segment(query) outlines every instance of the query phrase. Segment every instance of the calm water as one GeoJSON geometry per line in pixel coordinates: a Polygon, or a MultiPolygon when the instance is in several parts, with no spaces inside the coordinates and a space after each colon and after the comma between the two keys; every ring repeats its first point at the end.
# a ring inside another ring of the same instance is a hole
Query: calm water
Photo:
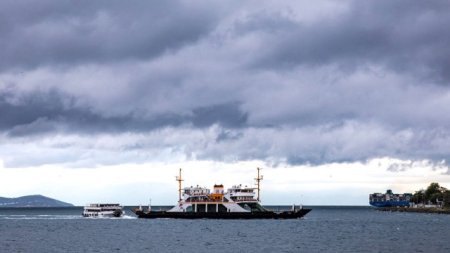
{"type": "Polygon", "coordinates": [[[304,219],[296,220],[179,220],[161,219],[155,220],[137,219],[128,212],[128,217],[112,219],[81,218],[81,208],[44,209],[0,209],[0,252],[450,252],[450,215],[377,212],[371,208],[351,207],[313,207],[312,211],[304,219]]]}

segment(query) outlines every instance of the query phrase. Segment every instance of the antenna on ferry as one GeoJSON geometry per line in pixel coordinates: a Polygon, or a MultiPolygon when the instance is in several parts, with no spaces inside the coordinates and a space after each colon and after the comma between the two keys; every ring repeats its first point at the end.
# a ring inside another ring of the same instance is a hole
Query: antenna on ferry
{"type": "Polygon", "coordinates": [[[181,187],[181,182],[184,181],[182,178],[181,172],[182,170],[180,167],[179,172],[179,176],[176,176],[176,181],[178,181],[179,185],[179,190],[178,188],[179,194],[179,201],[181,201],[182,200],[181,195],[182,190],[181,187]]]}
{"type": "Polygon", "coordinates": [[[260,174],[260,170],[263,169],[258,167],[257,170],[257,178],[255,178],[255,179],[257,183],[257,187],[258,195],[257,200],[259,203],[260,199],[260,181],[263,180],[263,176],[261,175],[260,174]]]}

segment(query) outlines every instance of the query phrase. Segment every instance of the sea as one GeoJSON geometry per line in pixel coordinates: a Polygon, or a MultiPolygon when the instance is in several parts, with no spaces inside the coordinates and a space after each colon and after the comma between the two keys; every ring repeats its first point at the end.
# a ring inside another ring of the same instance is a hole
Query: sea
{"type": "MultiPolygon", "coordinates": [[[[185,252],[396,252],[450,252],[450,215],[433,214],[387,212],[378,211],[370,207],[339,207],[313,206],[311,212],[301,219],[285,220],[217,220],[139,219],[131,212],[131,208],[125,208],[126,214],[123,218],[81,218],[82,207],[58,208],[0,208],[0,252],[185,252]]],[[[271,207],[275,209],[283,209],[289,207],[271,207]]]]}

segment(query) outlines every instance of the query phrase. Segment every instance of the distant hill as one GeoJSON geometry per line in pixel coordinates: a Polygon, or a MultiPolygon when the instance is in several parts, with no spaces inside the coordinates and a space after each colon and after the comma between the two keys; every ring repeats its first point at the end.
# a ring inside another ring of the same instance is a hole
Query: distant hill
{"type": "Polygon", "coordinates": [[[27,195],[29,196],[24,196],[16,198],[8,198],[0,197],[0,207],[68,207],[73,206],[72,204],[64,202],[54,199],[40,195],[27,195]]]}

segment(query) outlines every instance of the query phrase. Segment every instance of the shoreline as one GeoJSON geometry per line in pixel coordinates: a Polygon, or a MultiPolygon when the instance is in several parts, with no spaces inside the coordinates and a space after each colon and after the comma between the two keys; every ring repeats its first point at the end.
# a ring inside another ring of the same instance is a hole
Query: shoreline
{"type": "Polygon", "coordinates": [[[450,214],[450,209],[448,208],[439,208],[427,207],[429,208],[421,207],[417,208],[409,207],[384,207],[382,208],[377,208],[377,210],[381,211],[400,212],[404,212],[423,213],[444,214],[450,214]]]}

